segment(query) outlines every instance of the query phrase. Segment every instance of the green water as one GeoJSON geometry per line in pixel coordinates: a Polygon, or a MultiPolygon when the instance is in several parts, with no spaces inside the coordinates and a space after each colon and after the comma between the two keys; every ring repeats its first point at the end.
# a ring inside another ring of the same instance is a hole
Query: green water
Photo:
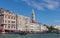
{"type": "Polygon", "coordinates": [[[60,38],[60,34],[31,34],[25,35],[13,34],[0,34],[0,38],[60,38]]]}

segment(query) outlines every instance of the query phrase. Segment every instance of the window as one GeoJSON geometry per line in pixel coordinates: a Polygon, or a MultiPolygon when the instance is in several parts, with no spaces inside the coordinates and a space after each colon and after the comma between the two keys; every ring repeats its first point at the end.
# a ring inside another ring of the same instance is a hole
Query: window
{"type": "Polygon", "coordinates": [[[13,16],[10,18],[13,19],[13,16]]]}
{"type": "Polygon", "coordinates": [[[6,24],[5,27],[6,29],[6,24]]]}
{"type": "Polygon", "coordinates": [[[15,21],[12,21],[12,23],[15,23],[15,21]]]}
{"type": "Polygon", "coordinates": [[[3,22],[4,24],[4,19],[3,22]]]}
{"type": "Polygon", "coordinates": [[[7,22],[10,23],[10,21],[7,22]]]}
{"type": "Polygon", "coordinates": [[[8,16],[8,19],[10,19],[10,16],[8,16]]]}
{"type": "Polygon", "coordinates": [[[13,17],[12,15],[12,19],[15,19],[14,15],[13,17]]]}
{"type": "Polygon", "coordinates": [[[5,20],[5,24],[7,21],[8,20],[5,20]]]}
{"type": "Polygon", "coordinates": [[[8,24],[8,28],[10,28],[10,24],[8,24]]]}
{"type": "Polygon", "coordinates": [[[7,15],[5,15],[5,18],[7,18],[7,15]]]}
{"type": "Polygon", "coordinates": [[[27,28],[29,26],[24,26],[27,28]]]}
{"type": "Polygon", "coordinates": [[[15,18],[16,17],[12,18],[15,19],[15,18]]]}
{"type": "Polygon", "coordinates": [[[12,24],[11,28],[15,28],[15,24],[12,24]]]}
{"type": "Polygon", "coordinates": [[[9,23],[8,25],[10,25],[9,23]]]}

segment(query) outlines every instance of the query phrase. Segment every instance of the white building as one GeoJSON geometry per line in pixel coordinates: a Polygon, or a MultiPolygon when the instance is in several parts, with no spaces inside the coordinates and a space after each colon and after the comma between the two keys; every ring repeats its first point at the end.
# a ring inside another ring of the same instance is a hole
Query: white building
{"type": "Polygon", "coordinates": [[[31,23],[30,27],[30,31],[40,32],[40,25],[37,23],[31,23]]]}
{"type": "Polygon", "coordinates": [[[45,25],[44,27],[42,23],[40,26],[41,33],[43,31],[48,31],[47,27],[45,25]]]}
{"type": "Polygon", "coordinates": [[[59,25],[57,25],[55,26],[53,27],[57,29],[60,30],[60,26],[59,25]]]}
{"type": "Polygon", "coordinates": [[[33,9],[32,12],[32,19],[31,17],[32,21],[31,19],[30,31],[32,31],[37,32],[35,31],[39,32],[45,31],[49,30],[45,27],[47,26],[44,26],[41,24],[35,21],[35,14],[33,9]]]}

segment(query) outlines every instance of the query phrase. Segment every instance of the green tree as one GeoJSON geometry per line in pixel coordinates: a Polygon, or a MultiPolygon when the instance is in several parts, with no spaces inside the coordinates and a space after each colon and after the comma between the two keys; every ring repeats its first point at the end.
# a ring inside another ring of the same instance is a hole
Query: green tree
{"type": "Polygon", "coordinates": [[[57,31],[59,30],[53,27],[54,26],[49,26],[45,24],[43,25],[46,26],[48,30],[48,31],[52,32],[53,31],[57,31]]]}

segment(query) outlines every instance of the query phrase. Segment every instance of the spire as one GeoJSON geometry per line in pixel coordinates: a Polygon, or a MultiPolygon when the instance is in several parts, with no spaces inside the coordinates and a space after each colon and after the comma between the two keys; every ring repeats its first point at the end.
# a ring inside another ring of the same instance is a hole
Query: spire
{"type": "Polygon", "coordinates": [[[32,14],[34,14],[34,9],[32,9],[32,14]]]}
{"type": "Polygon", "coordinates": [[[32,10],[32,22],[36,21],[35,20],[35,14],[33,8],[32,10]]]}

